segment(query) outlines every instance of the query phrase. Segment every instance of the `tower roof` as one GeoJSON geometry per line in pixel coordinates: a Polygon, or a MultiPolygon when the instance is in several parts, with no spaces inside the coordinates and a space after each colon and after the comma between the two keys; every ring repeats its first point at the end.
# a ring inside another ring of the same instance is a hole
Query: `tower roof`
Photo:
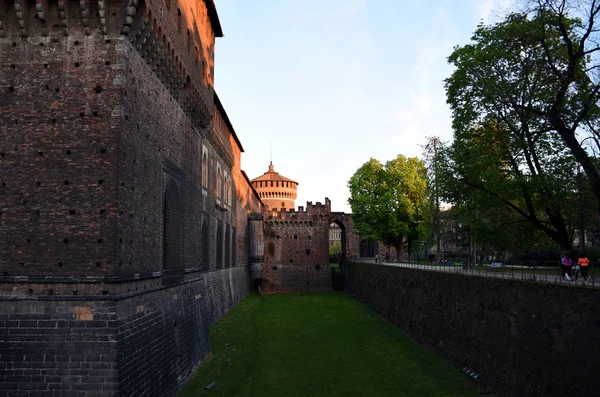
{"type": "Polygon", "coordinates": [[[285,181],[294,183],[298,186],[298,183],[288,178],[282,176],[278,173],[274,171],[274,167],[271,161],[269,165],[269,170],[261,176],[256,178],[252,180],[252,182],[257,181],[285,181]]]}

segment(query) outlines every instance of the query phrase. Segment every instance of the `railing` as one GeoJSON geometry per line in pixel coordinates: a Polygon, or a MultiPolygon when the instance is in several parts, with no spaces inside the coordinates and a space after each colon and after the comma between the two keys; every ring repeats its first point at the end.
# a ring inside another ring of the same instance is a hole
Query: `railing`
{"type": "MultiPolygon", "coordinates": [[[[398,262],[392,260],[388,262],[380,261],[377,265],[418,269],[423,270],[483,277],[508,279],[523,280],[535,282],[573,286],[595,289],[600,288],[600,262],[590,262],[587,271],[583,268],[576,269],[574,265],[568,272],[561,268],[560,261],[523,261],[515,260],[504,262],[495,262],[483,264],[469,265],[465,262],[457,261],[449,261],[437,264],[423,261],[417,262],[406,261],[398,262]]],[[[375,259],[360,259],[359,262],[375,263],[375,259]]]]}

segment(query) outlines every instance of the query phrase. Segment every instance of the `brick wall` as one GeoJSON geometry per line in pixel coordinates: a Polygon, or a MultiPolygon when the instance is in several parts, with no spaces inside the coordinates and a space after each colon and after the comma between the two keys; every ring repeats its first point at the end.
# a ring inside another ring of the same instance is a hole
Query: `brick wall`
{"type": "Polygon", "coordinates": [[[332,281],[330,265],[327,263],[320,265],[294,264],[266,265],[262,265],[262,275],[261,292],[269,294],[271,293],[294,292],[323,292],[332,291],[332,281]]]}
{"type": "Polygon", "coordinates": [[[66,300],[62,298],[41,298],[34,300],[0,300],[0,395],[10,392],[24,396],[74,396],[78,397],[147,396],[163,397],[172,395],[208,354],[211,350],[208,332],[209,325],[216,321],[249,292],[248,265],[204,273],[201,278],[170,288],[162,288],[114,297],[109,300],[94,297],[66,300]]]}
{"type": "Polygon", "coordinates": [[[480,374],[480,381],[497,392],[498,396],[577,396],[596,395],[600,387],[600,381],[597,375],[597,357],[599,353],[600,328],[597,316],[600,297],[594,290],[574,287],[483,278],[374,265],[350,263],[345,267],[346,289],[388,320],[400,327],[419,342],[447,359],[459,368],[467,367],[480,374]]]}
{"type": "MultiPolygon", "coordinates": [[[[15,276],[39,276],[47,282],[77,275],[102,276],[114,270],[115,241],[112,237],[117,215],[116,195],[117,183],[115,166],[117,155],[117,132],[121,127],[121,120],[111,115],[120,102],[120,90],[112,84],[117,72],[114,67],[119,56],[113,41],[96,36],[58,36],[54,37],[33,37],[28,40],[12,38],[0,39],[0,279],[11,282],[15,276]]],[[[35,288],[35,293],[60,293],[54,287],[39,291],[37,286],[24,287],[23,293],[35,288]]]]}
{"type": "Polygon", "coordinates": [[[119,389],[119,377],[117,343],[117,303],[110,301],[82,300],[0,300],[0,395],[39,396],[117,396],[119,389]]]}

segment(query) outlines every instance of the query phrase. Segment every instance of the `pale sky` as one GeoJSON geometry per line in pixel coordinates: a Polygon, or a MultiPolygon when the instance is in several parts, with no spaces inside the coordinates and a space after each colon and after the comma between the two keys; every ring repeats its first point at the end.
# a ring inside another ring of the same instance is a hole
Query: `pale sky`
{"type": "Polygon", "coordinates": [[[215,0],[225,37],[217,39],[215,53],[215,88],[244,147],[241,165],[251,179],[261,175],[268,169],[271,148],[275,171],[299,183],[296,206],[306,206],[306,201],[323,202],[325,197],[331,198],[333,211],[349,211],[347,181],[362,164],[372,157],[384,162],[402,154],[409,157],[421,157],[421,147],[427,136],[439,136],[444,141],[452,138],[450,110],[445,101],[443,82],[453,71],[446,61],[454,46],[467,44],[479,21],[492,22],[506,11],[510,0],[428,0],[424,1],[380,0],[215,0]]]}

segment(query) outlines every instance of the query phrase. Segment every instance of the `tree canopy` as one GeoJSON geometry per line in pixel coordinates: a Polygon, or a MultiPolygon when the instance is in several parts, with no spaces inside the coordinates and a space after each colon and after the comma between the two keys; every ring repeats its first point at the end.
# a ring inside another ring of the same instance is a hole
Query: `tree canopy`
{"type": "Polygon", "coordinates": [[[600,180],[597,164],[582,145],[585,137],[591,137],[597,143],[599,77],[595,54],[599,50],[595,37],[595,22],[599,9],[597,1],[582,2],[586,7],[586,20],[568,14],[573,11],[568,1],[553,2],[540,0],[527,12],[510,14],[504,21],[490,26],[479,25],[472,38],[472,43],[455,49],[447,60],[457,68],[446,82],[447,100],[453,111],[454,141],[449,151],[448,198],[453,203],[468,203],[482,212],[496,207],[503,212],[509,210],[502,218],[505,224],[529,224],[566,250],[572,247],[571,212],[577,189],[574,173],[579,163],[588,177],[590,186],[600,209],[600,180]]]}
{"type": "Polygon", "coordinates": [[[399,259],[405,237],[408,244],[409,255],[412,241],[419,233],[420,221],[428,214],[427,199],[427,173],[423,162],[416,158],[408,158],[399,154],[395,159],[388,161],[385,165],[373,158],[361,166],[351,178],[348,183],[350,191],[349,203],[352,209],[354,224],[362,238],[382,241],[384,244],[396,247],[399,259]]]}

